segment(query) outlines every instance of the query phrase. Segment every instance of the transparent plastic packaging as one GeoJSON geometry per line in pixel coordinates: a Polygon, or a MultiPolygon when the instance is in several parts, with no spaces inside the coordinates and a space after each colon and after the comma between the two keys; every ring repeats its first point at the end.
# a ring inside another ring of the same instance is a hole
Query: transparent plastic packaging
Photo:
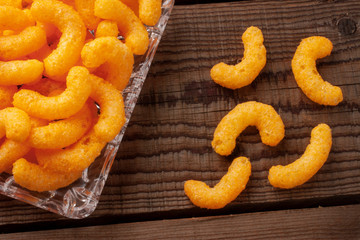
{"type": "Polygon", "coordinates": [[[150,41],[148,50],[144,55],[135,57],[135,65],[128,86],[124,89],[123,94],[125,106],[126,122],[120,133],[116,137],[115,139],[107,144],[98,158],[83,172],[82,177],[72,184],[67,187],[53,191],[39,193],[30,191],[20,186],[14,182],[13,176],[7,173],[0,174],[0,192],[4,195],[31,204],[35,206],[64,216],[69,218],[78,219],[84,218],[90,215],[95,209],[98,203],[99,199],[122,139],[136,103],[147,74],[161,38],[164,31],[174,4],[174,0],[163,0],[162,7],[162,14],[158,23],[153,27],[146,27],[149,33],[150,41]]]}

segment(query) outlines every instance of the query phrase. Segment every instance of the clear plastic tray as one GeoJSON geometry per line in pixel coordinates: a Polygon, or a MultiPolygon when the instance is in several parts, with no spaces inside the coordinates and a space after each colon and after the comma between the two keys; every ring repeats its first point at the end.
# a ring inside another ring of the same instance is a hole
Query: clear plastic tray
{"type": "Polygon", "coordinates": [[[55,191],[51,191],[40,193],[30,191],[21,187],[14,182],[13,176],[6,173],[0,174],[0,192],[5,195],[33,205],[40,208],[74,219],[80,219],[89,216],[95,209],[109,173],[127,126],[141,90],[155,53],[168,20],[174,4],[174,0],[163,0],[162,7],[162,15],[157,25],[153,27],[148,27],[150,42],[148,52],[142,56],[137,56],[135,59],[134,69],[128,86],[123,92],[125,106],[126,122],[120,133],[116,137],[113,141],[109,142],[103,150],[101,154],[93,163],[89,168],[84,171],[81,178],[69,186],[55,191]]]}

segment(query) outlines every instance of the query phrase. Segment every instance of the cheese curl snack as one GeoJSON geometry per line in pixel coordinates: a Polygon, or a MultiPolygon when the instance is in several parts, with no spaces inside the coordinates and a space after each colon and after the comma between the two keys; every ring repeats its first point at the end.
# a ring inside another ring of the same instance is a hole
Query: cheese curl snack
{"type": "Polygon", "coordinates": [[[298,85],[306,96],[312,101],[322,105],[327,105],[334,106],[343,100],[341,88],[332,85],[328,82],[323,80],[316,68],[316,59],[322,58],[327,56],[331,53],[333,46],[330,40],[324,37],[314,36],[302,40],[295,53],[291,63],[293,74],[298,85]]]}
{"type": "Polygon", "coordinates": [[[242,61],[236,65],[228,65],[222,62],[217,64],[211,69],[210,74],[212,79],[217,83],[222,86],[227,88],[234,89],[240,88],[248,85],[252,83],[259,74],[266,64],[266,50],[263,44],[264,39],[262,33],[260,29],[254,26],[250,27],[243,33],[242,38],[244,45],[244,55],[242,61]]]}
{"type": "Polygon", "coordinates": [[[238,105],[225,116],[220,122],[215,131],[212,146],[216,153],[227,156],[231,154],[236,144],[236,139],[245,128],[249,126],[256,126],[259,131],[260,136],[263,143],[270,146],[275,146],[284,138],[285,128],[281,118],[277,113],[272,106],[254,101],[250,101],[238,105]]]}
{"type": "Polygon", "coordinates": [[[8,170],[12,166],[14,162],[25,155],[31,150],[31,146],[25,142],[22,143],[8,139],[4,139],[6,140],[1,144],[0,149],[0,173],[1,173],[8,170]]]}
{"type": "Polygon", "coordinates": [[[55,190],[67,186],[77,180],[81,176],[81,172],[76,172],[65,174],[54,172],[47,170],[36,164],[28,162],[25,158],[21,158],[14,163],[12,172],[13,172],[15,182],[21,186],[33,191],[41,192],[55,190]]]}
{"type": "Polygon", "coordinates": [[[37,127],[32,129],[29,136],[28,141],[31,146],[38,149],[58,149],[66,147],[74,143],[82,137],[88,130],[92,124],[92,115],[89,108],[88,104],[85,104],[83,108],[79,112],[72,116],[68,118],[62,120],[56,121],[50,123],[46,126],[37,127]]]}
{"type": "Polygon", "coordinates": [[[131,9],[119,0],[96,0],[94,9],[95,15],[103,19],[116,21],[119,31],[123,35],[125,39],[125,43],[131,50],[134,54],[139,55],[143,55],[146,51],[148,49],[149,41],[148,33],[145,27],[140,20],[134,13],[131,9]]]}
{"type": "Polygon", "coordinates": [[[20,142],[24,142],[29,135],[31,128],[30,118],[29,117],[27,113],[17,108],[11,107],[10,107],[0,110],[0,137],[2,137],[6,134],[6,138],[12,140],[20,142]]]}
{"type": "Polygon", "coordinates": [[[92,75],[91,79],[93,91],[90,96],[100,105],[100,114],[97,122],[89,132],[76,143],[64,149],[50,150],[39,150],[35,151],[39,164],[50,170],[64,172],[62,173],[77,171],[81,171],[88,167],[100,153],[106,142],[111,141],[120,131],[125,122],[125,115],[123,102],[121,93],[110,84],[102,79],[92,75]]]}
{"type": "Polygon", "coordinates": [[[122,2],[126,5],[134,12],[136,16],[139,16],[139,1],[137,0],[119,0],[122,2]]]}
{"type": "Polygon", "coordinates": [[[94,134],[102,141],[108,142],[114,139],[117,134],[118,134],[125,123],[126,119],[125,116],[124,103],[123,98],[121,92],[116,89],[109,83],[98,77],[91,75],[91,82],[93,91],[90,96],[100,105],[100,113],[99,118],[97,122],[93,128],[94,134]]]}
{"type": "Polygon", "coordinates": [[[35,19],[36,20],[41,22],[54,24],[62,33],[56,49],[44,59],[45,75],[51,77],[61,76],[67,73],[71,67],[75,65],[80,57],[80,53],[85,41],[86,33],[86,29],[82,20],[78,13],[71,7],[57,0],[36,0],[31,6],[30,10],[35,19]]]}
{"type": "Polygon", "coordinates": [[[215,187],[211,188],[205,183],[200,181],[190,180],[186,181],[184,187],[185,193],[189,198],[193,204],[202,208],[213,209],[217,209],[222,208],[235,199],[245,188],[251,174],[251,165],[247,157],[239,157],[234,159],[228,170],[228,173],[224,175],[220,181],[215,187]]]}
{"type": "Polygon", "coordinates": [[[55,91],[62,90],[63,92],[66,88],[66,83],[64,82],[55,81],[48,78],[47,78],[40,79],[42,80],[35,83],[25,84],[19,89],[25,89],[35,91],[45,96],[49,96],[49,94],[55,91]]]}
{"type": "Polygon", "coordinates": [[[67,87],[64,92],[56,96],[50,97],[44,96],[37,92],[31,90],[23,89],[15,94],[13,104],[17,107],[25,111],[30,115],[36,117],[50,120],[59,119],[63,119],[71,116],[78,112],[83,107],[91,92],[91,86],[89,80],[90,76],[88,70],[83,67],[78,66],[71,68],[66,79],[66,83],[67,87]]]}
{"type": "MultiPolygon", "coordinates": [[[[31,146],[29,145],[27,141],[21,142],[14,141],[9,139],[5,139],[5,141],[1,144],[0,149],[0,173],[9,169],[13,164],[16,160],[24,156],[31,150],[31,146]]],[[[31,126],[32,128],[45,125],[47,124],[47,121],[39,119],[33,118],[30,119],[31,126]]]]}
{"type": "Polygon", "coordinates": [[[89,167],[92,162],[99,156],[102,150],[107,143],[99,140],[94,133],[94,131],[91,131],[83,137],[76,143],[64,149],[36,149],[35,151],[36,157],[39,163],[44,169],[48,169],[50,171],[54,171],[62,173],[80,172],[89,167]]]}
{"type": "Polygon", "coordinates": [[[91,30],[95,30],[101,19],[95,16],[94,13],[94,8],[95,0],[75,0],[75,8],[79,13],[84,22],[86,27],[91,30]]]}
{"type": "Polygon", "coordinates": [[[18,85],[34,82],[41,79],[44,68],[43,63],[34,59],[29,60],[18,60],[10,61],[6,62],[0,61],[0,85],[7,85],[5,86],[18,85]]]}
{"type": "Polygon", "coordinates": [[[155,26],[158,21],[161,15],[161,8],[162,0],[139,0],[139,17],[141,21],[145,24],[149,26],[155,26]]]}
{"type": "Polygon", "coordinates": [[[303,155],[298,159],[292,163],[285,166],[279,165],[271,167],[270,169],[268,178],[272,186],[280,188],[290,189],[295,187],[301,185],[309,180],[313,176],[314,176],[327,160],[329,153],[331,149],[332,141],[331,130],[329,126],[325,124],[320,124],[311,131],[311,136],[310,143],[307,147],[303,155]]]}
{"type": "Polygon", "coordinates": [[[0,31],[7,30],[20,31],[26,28],[27,27],[34,25],[34,21],[31,19],[29,17],[26,13],[26,12],[20,9],[10,6],[0,6],[0,31]]]}
{"type": "Polygon", "coordinates": [[[22,0],[0,0],[0,5],[3,6],[10,6],[21,9],[22,7],[22,0]]]}
{"type": "Polygon", "coordinates": [[[127,85],[131,75],[133,67],[134,62],[134,58],[132,53],[127,46],[120,41],[115,37],[101,37],[93,40],[85,45],[81,52],[81,56],[84,66],[90,68],[94,68],[98,67],[103,64],[102,69],[106,68],[105,69],[105,80],[113,84],[115,88],[119,90],[123,90],[127,85]]]}
{"type": "Polygon", "coordinates": [[[119,31],[116,22],[109,20],[103,20],[98,24],[95,35],[97,37],[95,38],[106,37],[118,37],[119,33],[119,31]]]}
{"type": "Polygon", "coordinates": [[[3,36],[0,37],[0,58],[3,60],[12,60],[20,58],[40,49],[41,47],[45,45],[47,41],[46,39],[46,35],[45,31],[41,28],[36,26],[32,26],[25,29],[17,35],[3,36]]]}
{"type": "Polygon", "coordinates": [[[18,90],[17,86],[13,85],[14,86],[1,86],[0,84],[0,110],[5,108],[10,107],[12,106],[13,96],[17,91],[18,90]]]}

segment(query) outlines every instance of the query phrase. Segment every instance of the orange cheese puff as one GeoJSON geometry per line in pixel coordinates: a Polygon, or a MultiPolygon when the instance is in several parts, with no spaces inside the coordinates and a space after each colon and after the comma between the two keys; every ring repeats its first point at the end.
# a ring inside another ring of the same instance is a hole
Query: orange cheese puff
{"type": "Polygon", "coordinates": [[[242,61],[236,65],[228,65],[222,62],[215,65],[211,70],[210,74],[212,79],[217,83],[222,86],[227,88],[234,89],[240,88],[248,85],[252,83],[259,74],[264,67],[266,63],[266,50],[263,44],[264,39],[262,33],[260,29],[256,27],[250,27],[243,33],[242,38],[244,45],[244,55],[242,61]]]}
{"type": "Polygon", "coordinates": [[[96,0],[94,9],[95,15],[103,19],[116,21],[119,29],[120,33],[124,36],[126,45],[130,48],[133,53],[137,55],[143,55],[146,51],[148,49],[149,41],[148,33],[145,27],[140,20],[134,13],[131,9],[124,4],[118,0],[96,0]]]}
{"type": "Polygon", "coordinates": [[[96,31],[96,38],[103,37],[118,37],[119,33],[118,28],[116,22],[109,20],[102,20],[98,25],[96,31]]]}
{"type": "Polygon", "coordinates": [[[20,9],[10,6],[0,6],[0,31],[7,30],[21,31],[27,27],[34,25],[34,22],[29,17],[26,13],[26,12],[20,9]]]}
{"type": "Polygon", "coordinates": [[[30,145],[25,142],[22,143],[7,139],[1,144],[0,149],[0,173],[1,173],[8,170],[16,160],[22,157],[27,154],[30,150],[31,149],[30,145]]]}
{"type": "Polygon", "coordinates": [[[280,188],[290,189],[303,184],[309,180],[313,176],[314,176],[327,160],[330,150],[331,150],[332,140],[331,130],[329,126],[325,124],[320,124],[311,131],[311,136],[310,143],[307,147],[303,155],[298,159],[292,163],[285,166],[279,165],[271,167],[268,178],[272,186],[280,188]]]}
{"type": "Polygon", "coordinates": [[[318,104],[334,106],[343,100],[343,97],[341,88],[332,85],[328,82],[323,80],[316,68],[316,59],[327,57],[331,53],[333,46],[330,40],[324,37],[314,36],[302,40],[296,51],[292,60],[292,70],[296,81],[298,85],[307,97],[318,104]]]}
{"type": "Polygon", "coordinates": [[[35,59],[41,61],[42,61],[48,56],[51,54],[52,50],[47,44],[44,44],[41,48],[36,51],[33,51],[35,52],[29,54],[28,57],[31,59],[35,59]]]}
{"type": "Polygon", "coordinates": [[[4,136],[6,131],[6,138],[12,140],[16,141],[21,142],[25,141],[29,135],[31,128],[30,119],[27,113],[19,109],[13,107],[10,107],[0,110],[0,137],[4,136]]]}
{"type": "Polygon", "coordinates": [[[63,173],[67,173],[83,171],[85,169],[99,156],[106,143],[98,139],[94,133],[94,131],[91,131],[83,137],[76,143],[64,149],[36,149],[35,153],[38,161],[40,165],[47,169],[51,171],[55,171],[63,173]]]}
{"type": "Polygon", "coordinates": [[[28,141],[32,147],[39,149],[60,149],[69,146],[77,141],[87,132],[90,127],[92,123],[92,115],[89,108],[87,104],[86,103],[82,109],[79,112],[72,116],[66,119],[49,123],[49,125],[35,128],[32,129],[29,136],[28,141]]]}
{"type": "Polygon", "coordinates": [[[127,85],[132,73],[134,61],[134,57],[129,48],[115,37],[101,37],[94,40],[86,44],[85,45],[81,53],[81,57],[84,65],[89,68],[94,68],[98,67],[103,64],[106,64],[102,67],[107,70],[106,73],[105,80],[113,84],[115,88],[119,90],[123,90],[127,85]]]}
{"type": "MultiPolygon", "coordinates": [[[[33,147],[29,152],[22,157],[23,158],[24,158],[28,161],[32,163],[38,164],[37,163],[37,161],[35,153],[35,149],[33,147]]],[[[12,167],[11,165],[11,169],[10,173],[12,174],[12,167]]]]}
{"type": "MultiPolygon", "coordinates": [[[[23,142],[19,142],[8,139],[4,139],[6,140],[1,144],[0,149],[0,173],[5,171],[10,168],[11,168],[12,164],[18,159],[24,156],[29,152],[31,148],[27,141],[23,142]]],[[[31,127],[35,127],[40,126],[47,124],[47,121],[40,119],[31,118],[30,120],[31,124],[31,127]]]]}
{"type": "Polygon", "coordinates": [[[283,139],[285,132],[285,128],[282,120],[272,106],[254,101],[249,101],[238,105],[225,116],[220,122],[215,131],[212,146],[216,153],[227,156],[231,154],[236,144],[236,139],[245,128],[249,126],[256,126],[259,131],[263,143],[270,146],[275,146],[283,139]]]}
{"type": "Polygon", "coordinates": [[[59,0],[62,2],[74,8],[75,8],[75,0],[59,0]]]}
{"type": "Polygon", "coordinates": [[[54,24],[49,23],[45,23],[37,21],[37,26],[41,27],[46,33],[47,38],[48,40],[48,44],[55,42],[55,40],[56,40],[61,37],[61,33],[54,24]]]}
{"type": "Polygon", "coordinates": [[[0,5],[3,6],[10,6],[15,7],[21,9],[22,7],[22,0],[0,0],[0,5]]]}
{"type": "Polygon", "coordinates": [[[34,0],[22,0],[22,6],[23,8],[27,8],[32,4],[34,0]]]}
{"type": "Polygon", "coordinates": [[[229,203],[236,199],[236,198],[245,188],[251,174],[251,165],[247,157],[239,157],[234,159],[228,170],[228,173],[224,175],[220,181],[215,187],[211,188],[205,183],[200,181],[190,180],[186,181],[184,187],[185,193],[189,198],[193,204],[197,206],[202,208],[213,209],[217,209],[225,207],[229,203]]]}
{"type": "Polygon", "coordinates": [[[34,82],[40,80],[42,76],[43,70],[43,63],[37,60],[17,60],[6,62],[0,62],[0,84],[9,86],[10,85],[19,85],[34,82]]]}
{"type": "Polygon", "coordinates": [[[97,102],[100,106],[100,113],[99,118],[97,122],[93,128],[96,136],[102,141],[107,142],[113,140],[120,131],[126,121],[125,114],[123,98],[121,92],[116,89],[109,83],[98,77],[91,75],[92,76],[91,80],[92,88],[91,98],[97,102]]]}
{"type": "Polygon", "coordinates": [[[51,97],[46,97],[35,91],[23,89],[16,93],[14,97],[13,105],[25,111],[30,115],[36,117],[50,120],[67,118],[75,114],[82,108],[91,92],[91,87],[89,81],[89,73],[87,69],[83,67],[72,67],[69,72],[66,83],[67,87],[63,93],[59,95],[51,97]]]}
{"type": "Polygon", "coordinates": [[[75,8],[79,13],[84,22],[86,27],[91,30],[95,30],[100,21],[100,18],[96,17],[94,14],[94,6],[95,0],[75,0],[75,8]]]}
{"type": "Polygon", "coordinates": [[[161,14],[161,10],[162,0],[139,0],[139,17],[141,21],[145,24],[149,26],[153,26],[156,25],[156,24],[160,18],[161,14]]]}
{"type": "Polygon", "coordinates": [[[14,86],[0,86],[0,110],[5,108],[10,107],[12,106],[13,96],[18,90],[17,86],[13,85],[14,86]]]}
{"type": "Polygon", "coordinates": [[[47,78],[43,78],[42,80],[32,84],[26,84],[21,87],[21,89],[25,89],[35,91],[45,96],[49,96],[49,94],[55,90],[59,89],[63,91],[66,89],[66,85],[64,82],[60,82],[52,80],[47,78]]]}
{"type": "Polygon", "coordinates": [[[16,34],[16,32],[12,30],[4,30],[2,33],[3,36],[10,36],[16,34]]]}
{"type": "Polygon", "coordinates": [[[36,164],[29,162],[25,159],[21,158],[14,163],[13,168],[13,173],[15,182],[21,186],[32,191],[42,192],[45,191],[50,191],[65,187],[69,185],[81,177],[81,172],[76,172],[67,174],[63,174],[55,172],[50,171],[43,168],[36,164]]]}
{"type": "Polygon", "coordinates": [[[139,1],[137,0],[119,0],[128,6],[135,14],[137,16],[139,16],[139,1]]]}
{"type": "Polygon", "coordinates": [[[36,51],[46,44],[47,40],[46,39],[46,35],[45,31],[41,28],[36,26],[32,26],[25,29],[20,33],[16,35],[4,36],[0,37],[0,58],[4,60],[13,60],[27,55],[32,52],[36,51]]]}
{"type": "Polygon", "coordinates": [[[67,73],[71,67],[75,65],[79,58],[82,47],[83,47],[86,35],[86,29],[82,20],[78,13],[71,7],[59,1],[53,0],[36,0],[31,7],[31,12],[36,20],[41,22],[54,24],[62,33],[57,47],[49,56],[44,59],[44,64],[45,70],[44,75],[51,77],[61,76],[67,73]]]}

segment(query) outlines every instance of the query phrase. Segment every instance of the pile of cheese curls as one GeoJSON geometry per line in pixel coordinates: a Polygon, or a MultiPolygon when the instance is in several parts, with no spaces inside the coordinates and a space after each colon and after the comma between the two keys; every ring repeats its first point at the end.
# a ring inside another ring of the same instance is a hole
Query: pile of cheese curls
{"type": "MultiPolygon", "coordinates": [[[[235,148],[237,138],[246,127],[256,125],[263,143],[270,146],[276,146],[285,136],[285,127],[280,116],[272,106],[258,102],[251,101],[239,104],[222,119],[215,130],[212,146],[215,152],[223,156],[229,156],[235,148]]],[[[323,105],[335,106],[344,99],[341,89],[323,80],[316,68],[316,60],[329,55],[333,47],[329,39],[319,36],[313,36],[302,40],[295,53],[291,65],[296,82],[305,95],[314,102],[323,105]]],[[[332,140],[331,128],[326,124],[322,123],[312,129],[310,142],[302,156],[287,166],[278,165],[270,168],[268,178],[271,185],[275,187],[289,189],[303,184],[316,174],[326,161],[331,150],[332,140]]],[[[248,157],[239,157],[234,159],[227,172],[222,178],[218,184],[211,188],[205,182],[192,180],[186,181],[184,187],[185,193],[193,204],[202,208],[215,209],[222,208],[235,199],[245,188],[251,174],[251,165],[248,157]]],[[[263,43],[264,39],[260,29],[252,26],[243,33],[242,38],[244,45],[244,52],[242,61],[235,65],[228,65],[221,62],[212,67],[210,75],[215,82],[224,87],[232,89],[237,89],[251,84],[266,65],[266,49],[263,43]]]]}
{"type": "Polygon", "coordinates": [[[49,191],[67,186],[77,180],[85,169],[99,156],[105,145],[119,133],[125,122],[125,115],[122,91],[128,84],[134,66],[134,55],[144,55],[148,48],[149,37],[145,26],[155,26],[161,15],[161,0],[34,0],[0,0],[0,133],[1,137],[0,154],[0,172],[12,173],[17,184],[32,191],[49,191]]]}

